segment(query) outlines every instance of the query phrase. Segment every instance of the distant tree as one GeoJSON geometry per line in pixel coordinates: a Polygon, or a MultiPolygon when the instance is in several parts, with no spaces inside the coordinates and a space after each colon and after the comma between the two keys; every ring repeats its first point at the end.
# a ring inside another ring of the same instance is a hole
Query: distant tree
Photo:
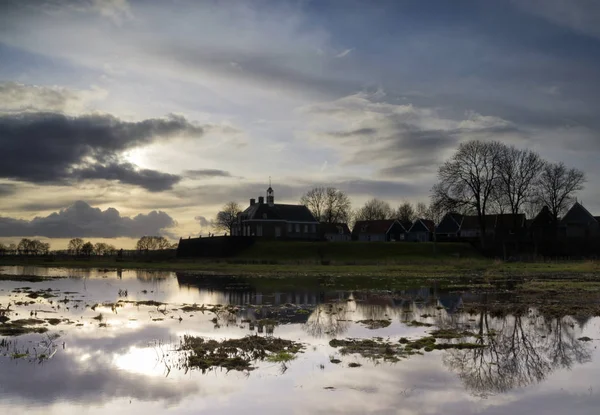
{"type": "Polygon", "coordinates": [[[422,202],[418,202],[416,206],[415,216],[419,219],[430,219],[430,215],[431,213],[429,207],[426,203],[422,202]]]}
{"type": "Polygon", "coordinates": [[[33,239],[23,238],[19,243],[17,247],[16,247],[19,254],[30,255],[35,255],[48,254],[50,249],[50,244],[42,242],[38,240],[33,239]]]}
{"type": "Polygon", "coordinates": [[[161,236],[142,236],[136,244],[136,250],[162,250],[171,248],[171,244],[165,237],[161,236]]]}
{"type": "Polygon", "coordinates": [[[579,191],[583,189],[586,178],[583,171],[573,168],[567,168],[563,162],[558,163],[546,163],[543,168],[538,182],[537,193],[538,200],[544,205],[548,207],[554,219],[557,224],[559,216],[563,214],[574,201],[574,195],[579,191]]]}
{"type": "Polygon", "coordinates": [[[94,252],[94,246],[90,241],[86,242],[81,246],[80,253],[84,255],[89,256],[94,252]]]}
{"type": "Polygon", "coordinates": [[[84,243],[84,240],[80,238],[74,238],[69,241],[68,246],[68,250],[70,254],[75,255],[79,255],[81,252],[82,247],[84,243]]]}
{"type": "Polygon", "coordinates": [[[438,169],[438,183],[432,188],[432,197],[434,205],[441,210],[448,211],[467,208],[475,211],[479,221],[481,244],[485,244],[486,224],[484,218],[488,210],[490,201],[498,184],[498,166],[504,145],[498,142],[471,141],[460,144],[454,155],[438,169]]]}
{"type": "Polygon", "coordinates": [[[398,208],[395,215],[397,219],[403,222],[413,222],[416,216],[415,215],[415,211],[412,204],[409,202],[403,202],[398,208]]]}
{"type": "Polygon", "coordinates": [[[18,253],[22,255],[29,255],[34,253],[32,251],[33,247],[32,240],[25,238],[21,239],[21,240],[17,246],[18,253]]]}
{"type": "Polygon", "coordinates": [[[300,199],[301,204],[307,206],[315,218],[320,222],[332,223],[347,222],[350,220],[351,212],[351,203],[348,195],[344,192],[333,187],[315,187],[304,194],[300,199]]]}
{"type": "Polygon", "coordinates": [[[520,213],[525,202],[532,200],[535,195],[536,186],[545,163],[543,159],[534,151],[527,149],[518,149],[513,146],[508,147],[504,146],[501,151],[499,159],[498,170],[498,177],[499,179],[495,196],[496,204],[500,205],[501,214],[506,210],[514,215],[520,213]]]}
{"type": "Polygon", "coordinates": [[[394,218],[395,214],[389,203],[376,198],[373,198],[365,203],[365,205],[358,210],[355,214],[355,221],[372,220],[377,220],[390,219],[394,218]]]}
{"type": "Polygon", "coordinates": [[[101,242],[94,244],[94,253],[97,255],[107,255],[115,252],[116,248],[112,245],[105,243],[101,242]]]}
{"type": "Polygon", "coordinates": [[[227,231],[231,235],[233,227],[237,222],[237,218],[239,213],[241,213],[241,208],[237,203],[232,201],[225,204],[220,212],[219,211],[214,222],[214,228],[218,231],[227,231]]]}
{"type": "Polygon", "coordinates": [[[5,244],[1,243],[0,244],[0,255],[6,253],[8,251],[8,247],[5,244]]]}

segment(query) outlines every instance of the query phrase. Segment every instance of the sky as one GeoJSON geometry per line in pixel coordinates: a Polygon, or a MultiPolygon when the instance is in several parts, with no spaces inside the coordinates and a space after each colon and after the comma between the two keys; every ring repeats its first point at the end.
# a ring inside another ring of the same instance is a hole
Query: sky
{"type": "Polygon", "coordinates": [[[600,2],[588,0],[202,0],[4,0],[0,2],[0,243],[18,242],[21,237],[38,237],[51,242],[53,248],[64,248],[71,237],[107,241],[128,249],[141,235],[163,235],[172,239],[209,233],[211,220],[226,201],[237,201],[244,208],[250,199],[264,194],[271,178],[277,202],[295,203],[304,192],[315,186],[334,186],[349,193],[355,209],[374,196],[392,203],[428,201],[439,164],[452,155],[460,141],[495,140],[539,152],[545,158],[585,170],[588,181],[577,197],[593,214],[600,215],[600,162],[600,2]]]}

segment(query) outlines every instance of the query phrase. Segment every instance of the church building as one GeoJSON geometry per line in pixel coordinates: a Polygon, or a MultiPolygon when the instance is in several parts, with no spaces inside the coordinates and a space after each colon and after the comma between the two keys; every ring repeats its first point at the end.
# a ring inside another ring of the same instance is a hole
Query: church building
{"type": "Polygon", "coordinates": [[[265,238],[280,239],[315,240],[319,239],[319,223],[314,217],[308,208],[304,205],[276,204],[273,190],[270,185],[266,193],[266,204],[264,196],[260,196],[257,202],[255,198],[250,199],[250,204],[243,212],[238,215],[238,221],[232,232],[232,236],[252,236],[265,238]]]}

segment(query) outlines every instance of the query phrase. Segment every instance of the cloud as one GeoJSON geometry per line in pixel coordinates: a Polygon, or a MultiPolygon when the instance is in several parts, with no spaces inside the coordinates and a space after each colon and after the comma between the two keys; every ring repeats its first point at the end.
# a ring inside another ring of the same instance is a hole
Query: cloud
{"type": "Polygon", "coordinates": [[[227,171],[216,169],[200,169],[198,170],[185,170],[183,174],[187,177],[196,179],[197,178],[223,177],[231,177],[231,174],[227,171]]]}
{"type": "Polygon", "coordinates": [[[11,183],[0,183],[0,196],[9,196],[15,193],[16,193],[16,185],[11,183]]]}
{"type": "Polygon", "coordinates": [[[343,51],[335,56],[337,58],[342,58],[350,54],[350,53],[355,49],[351,48],[343,51]]]}
{"type": "Polygon", "coordinates": [[[213,222],[212,220],[208,220],[206,217],[202,216],[196,216],[194,219],[199,223],[201,227],[211,227],[213,226],[213,222]]]}
{"type": "Polygon", "coordinates": [[[467,112],[462,120],[443,117],[435,109],[415,106],[408,104],[395,104],[384,101],[386,95],[381,91],[374,93],[363,92],[344,97],[334,101],[315,104],[302,108],[301,113],[307,114],[316,127],[310,135],[315,144],[333,147],[341,154],[343,165],[377,165],[379,174],[385,176],[407,176],[432,175],[440,161],[462,141],[474,139],[522,139],[527,135],[511,122],[498,117],[482,115],[472,111],[467,112]]]}
{"type": "Polygon", "coordinates": [[[594,37],[600,38],[600,9],[587,0],[531,0],[527,1],[517,0],[512,0],[514,5],[529,13],[542,18],[553,23],[573,30],[579,33],[594,37]]]}
{"type": "Polygon", "coordinates": [[[107,165],[96,164],[85,168],[72,171],[71,176],[77,180],[96,179],[113,180],[125,184],[135,185],[143,188],[151,192],[158,192],[170,189],[181,180],[180,176],[172,174],[164,173],[148,169],[139,169],[131,163],[112,163],[107,165]]]}
{"type": "Polygon", "coordinates": [[[70,206],[44,217],[36,217],[31,220],[27,220],[4,217],[0,217],[0,237],[23,237],[40,236],[52,238],[92,237],[105,238],[128,237],[136,238],[145,235],[168,235],[168,229],[177,225],[172,217],[161,211],[152,211],[146,214],[139,214],[134,217],[122,217],[117,209],[111,208],[104,210],[92,207],[84,201],[77,201],[70,206]]]}
{"type": "Polygon", "coordinates": [[[4,113],[32,111],[43,111],[67,113],[72,112],[80,112],[84,110],[90,102],[104,99],[109,94],[106,90],[96,87],[89,90],[79,90],[68,88],[53,86],[48,86],[28,85],[15,82],[0,82],[0,113],[4,113]]]}
{"type": "Polygon", "coordinates": [[[157,191],[170,188],[181,179],[177,176],[162,173],[152,170],[139,170],[134,166],[121,160],[121,153],[129,149],[151,143],[158,140],[178,136],[202,137],[205,128],[190,123],[184,117],[172,115],[165,118],[148,119],[137,122],[129,122],[110,115],[97,114],[74,116],[68,116],[56,113],[22,113],[0,115],[0,145],[3,150],[0,154],[0,177],[41,184],[48,183],[62,183],[67,184],[73,180],[94,179],[102,179],[140,186],[151,191],[157,191]]]}

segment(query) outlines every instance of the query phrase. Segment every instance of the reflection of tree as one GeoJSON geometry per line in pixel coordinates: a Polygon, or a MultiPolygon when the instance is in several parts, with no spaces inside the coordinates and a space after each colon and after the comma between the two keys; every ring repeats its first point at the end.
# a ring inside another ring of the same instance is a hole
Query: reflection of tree
{"type": "Polygon", "coordinates": [[[351,322],[347,319],[350,312],[349,307],[350,302],[343,302],[335,303],[319,304],[313,311],[302,328],[311,336],[319,338],[326,334],[333,337],[345,333],[349,327],[351,322]]]}
{"type": "Polygon", "coordinates": [[[590,352],[584,343],[577,340],[572,322],[567,318],[548,320],[542,317],[512,316],[501,319],[491,319],[485,310],[478,316],[476,326],[476,343],[488,345],[484,348],[464,350],[449,350],[444,357],[444,363],[458,374],[467,389],[477,395],[484,396],[495,393],[502,393],[514,388],[540,382],[554,370],[562,368],[571,368],[574,363],[583,363],[590,360],[590,352]]]}

